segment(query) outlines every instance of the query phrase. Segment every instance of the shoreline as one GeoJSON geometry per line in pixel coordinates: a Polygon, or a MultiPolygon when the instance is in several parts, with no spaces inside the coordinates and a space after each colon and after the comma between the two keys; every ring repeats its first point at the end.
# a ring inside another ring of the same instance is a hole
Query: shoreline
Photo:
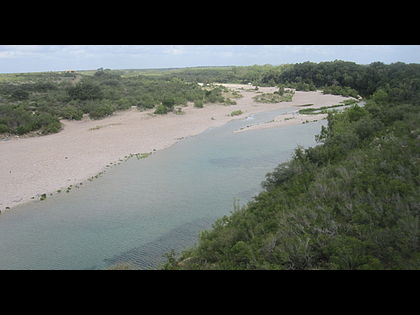
{"type": "Polygon", "coordinates": [[[277,116],[271,121],[261,123],[253,125],[250,125],[234,131],[234,133],[240,133],[253,130],[259,130],[273,128],[278,128],[282,127],[309,123],[316,122],[320,120],[324,120],[327,118],[327,114],[323,114],[311,115],[300,114],[296,112],[288,113],[277,116]]]}
{"type": "MultiPolygon", "coordinates": [[[[233,120],[242,119],[252,114],[286,108],[295,109],[300,105],[311,103],[315,107],[336,104],[348,98],[334,95],[324,95],[319,92],[296,92],[291,102],[269,104],[256,102],[252,99],[259,91],[250,91],[250,86],[237,84],[222,84],[243,94],[244,97],[235,99],[238,105],[207,104],[202,108],[182,107],[183,115],[172,113],[161,116],[152,114],[154,110],[146,111],[131,110],[120,112],[101,120],[92,120],[85,118],[80,121],[63,121],[63,129],[59,133],[37,137],[21,137],[0,141],[0,181],[2,188],[0,195],[0,213],[11,210],[16,207],[34,201],[39,201],[43,195],[57,194],[60,189],[62,194],[70,186],[75,187],[103,173],[110,167],[120,164],[129,156],[163,150],[188,137],[197,135],[211,128],[219,127],[233,120]],[[232,117],[229,113],[240,109],[243,114],[232,117]]],[[[259,92],[272,93],[278,88],[270,87],[260,87],[259,92]]]]}

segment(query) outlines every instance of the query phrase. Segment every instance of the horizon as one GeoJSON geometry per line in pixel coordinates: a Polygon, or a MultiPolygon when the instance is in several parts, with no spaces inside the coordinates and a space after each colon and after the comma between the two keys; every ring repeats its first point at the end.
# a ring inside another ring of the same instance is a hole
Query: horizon
{"type": "MultiPolygon", "coordinates": [[[[103,70],[120,71],[132,71],[163,70],[191,69],[210,68],[218,68],[241,67],[264,66],[268,65],[275,67],[279,66],[297,64],[298,63],[285,63],[283,64],[275,64],[277,65],[269,64],[260,64],[238,65],[204,65],[188,66],[172,67],[150,68],[113,68],[101,67],[93,69],[70,69],[72,68],[56,70],[41,71],[19,72],[0,72],[0,74],[19,74],[42,73],[59,72],[72,71],[81,72],[96,71],[102,68],[103,70]]],[[[355,63],[361,65],[368,65],[373,63],[380,62],[387,65],[398,63],[411,64],[418,64],[420,63],[398,61],[387,63],[377,60],[367,64],[355,63]]],[[[309,62],[319,64],[319,63],[328,62],[340,61],[347,62],[352,62],[354,61],[335,59],[337,60],[326,61],[314,62],[307,60],[308,61],[297,62],[300,63],[304,63],[309,62]]]]}
{"type": "Polygon", "coordinates": [[[338,60],[353,62],[363,65],[378,62],[389,64],[400,62],[407,63],[420,63],[420,45],[0,45],[0,73],[7,74],[43,72],[56,72],[69,70],[82,71],[88,71],[100,68],[115,70],[152,70],[209,67],[237,67],[242,66],[265,65],[279,66],[280,65],[302,63],[307,61],[317,63],[338,60]]]}

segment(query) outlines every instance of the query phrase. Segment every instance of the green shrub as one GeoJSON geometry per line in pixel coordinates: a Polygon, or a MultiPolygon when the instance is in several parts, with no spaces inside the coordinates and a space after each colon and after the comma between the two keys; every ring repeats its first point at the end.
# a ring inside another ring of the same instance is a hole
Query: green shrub
{"type": "Polygon", "coordinates": [[[63,107],[61,111],[60,112],[61,117],[65,119],[72,120],[81,120],[83,117],[83,111],[79,108],[75,106],[71,105],[66,105],[68,106],[63,107]]]}
{"type": "Polygon", "coordinates": [[[8,126],[4,124],[0,124],[0,134],[4,133],[8,133],[10,130],[8,126]]]}
{"type": "Polygon", "coordinates": [[[230,115],[231,116],[235,116],[242,115],[243,114],[242,110],[235,110],[237,111],[233,111],[230,115]]]}
{"type": "Polygon", "coordinates": [[[225,104],[228,105],[237,105],[237,102],[234,100],[230,100],[232,99],[228,98],[225,100],[225,104]]]}
{"type": "Polygon", "coordinates": [[[173,108],[175,104],[175,100],[172,98],[165,98],[164,100],[163,98],[162,105],[169,109],[172,109],[173,108]]]}
{"type": "Polygon", "coordinates": [[[68,88],[67,92],[68,92],[69,97],[73,99],[84,100],[89,100],[100,99],[103,97],[103,93],[99,85],[93,83],[85,82],[81,82],[76,85],[76,86],[68,88]]]}
{"type": "Polygon", "coordinates": [[[205,103],[220,103],[224,102],[224,98],[222,94],[223,90],[222,88],[218,87],[205,91],[205,103]]]}
{"type": "Polygon", "coordinates": [[[104,103],[106,104],[97,104],[89,109],[89,117],[92,119],[99,119],[112,115],[113,113],[116,109],[113,105],[104,103]]]}
{"type": "Polygon", "coordinates": [[[155,114],[164,115],[162,114],[167,114],[169,111],[168,107],[167,107],[162,104],[161,104],[157,106],[154,112],[155,114]]]}
{"type": "Polygon", "coordinates": [[[154,107],[157,102],[151,96],[147,95],[143,95],[138,101],[137,105],[139,108],[150,109],[154,108],[154,107]]]}
{"type": "Polygon", "coordinates": [[[334,85],[332,86],[328,86],[323,88],[323,94],[331,94],[335,95],[348,96],[356,98],[358,97],[358,92],[355,90],[349,87],[336,86],[334,85]]]}
{"type": "Polygon", "coordinates": [[[285,102],[289,102],[293,99],[293,94],[295,93],[287,92],[281,95],[277,93],[264,93],[253,97],[253,98],[256,102],[265,103],[274,103],[285,102]]]}
{"type": "Polygon", "coordinates": [[[199,108],[203,108],[204,106],[204,102],[201,100],[195,100],[194,103],[194,107],[199,108]]]}
{"type": "Polygon", "coordinates": [[[41,127],[41,130],[42,134],[48,134],[57,133],[61,130],[62,126],[60,122],[58,121],[53,121],[46,125],[41,127]]]}
{"type": "Polygon", "coordinates": [[[11,94],[11,98],[15,100],[26,100],[28,99],[30,94],[29,93],[28,91],[21,89],[17,89],[11,94]]]}
{"type": "Polygon", "coordinates": [[[298,148],[290,161],[278,166],[267,178],[263,185],[264,190],[243,208],[236,207],[230,215],[217,220],[212,229],[202,232],[197,245],[168,260],[164,269],[281,269],[299,270],[306,269],[363,270],[398,269],[403,270],[420,269],[419,228],[419,174],[418,159],[419,153],[418,140],[420,136],[418,125],[420,113],[416,99],[409,102],[411,87],[407,86],[407,94],[397,91],[398,95],[404,95],[397,103],[389,101],[397,97],[393,94],[380,95],[380,100],[369,102],[363,108],[356,106],[337,113],[328,113],[328,126],[323,128],[317,139],[320,145],[306,149],[298,148]]]}

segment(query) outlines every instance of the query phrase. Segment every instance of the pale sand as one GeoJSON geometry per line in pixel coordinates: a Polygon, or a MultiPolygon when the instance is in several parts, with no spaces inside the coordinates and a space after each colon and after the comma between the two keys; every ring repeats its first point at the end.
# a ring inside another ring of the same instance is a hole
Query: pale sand
{"type": "Polygon", "coordinates": [[[246,127],[239,130],[234,131],[234,133],[239,133],[247,131],[264,129],[273,128],[277,128],[286,126],[302,124],[306,123],[315,122],[321,120],[326,119],[327,114],[310,115],[302,115],[295,112],[293,113],[289,113],[277,116],[271,121],[259,124],[251,125],[246,127]]]}
{"type": "MultiPolygon", "coordinates": [[[[327,106],[337,104],[346,98],[340,96],[324,95],[319,92],[296,92],[292,102],[286,102],[274,104],[255,103],[252,99],[256,92],[240,90],[244,98],[236,99],[237,105],[227,106],[219,104],[206,105],[201,110],[190,106],[183,108],[185,115],[176,115],[172,113],[162,116],[151,115],[152,111],[142,112],[135,110],[116,113],[112,116],[102,120],[94,121],[86,118],[81,121],[63,121],[64,129],[56,134],[38,137],[26,138],[14,138],[0,141],[0,211],[31,201],[33,196],[37,201],[40,195],[52,193],[83,182],[103,171],[111,162],[115,162],[131,154],[144,153],[166,148],[186,137],[196,135],[212,127],[218,127],[233,119],[242,119],[254,113],[285,108],[294,108],[298,105],[311,103],[315,106],[327,106]],[[242,110],[244,114],[234,117],[228,115],[235,110],[242,110]]],[[[249,89],[249,86],[228,84],[227,87],[249,89]]],[[[263,92],[274,92],[277,88],[259,88],[263,92]]]]}

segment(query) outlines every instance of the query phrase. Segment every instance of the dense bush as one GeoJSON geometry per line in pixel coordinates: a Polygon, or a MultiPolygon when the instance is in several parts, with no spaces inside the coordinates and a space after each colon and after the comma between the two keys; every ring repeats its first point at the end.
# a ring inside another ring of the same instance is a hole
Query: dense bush
{"type": "Polygon", "coordinates": [[[91,102],[87,104],[87,110],[89,113],[89,117],[92,119],[101,119],[108,116],[112,115],[116,109],[114,105],[112,103],[103,101],[98,103],[96,102],[91,102]]]}
{"type": "Polygon", "coordinates": [[[204,106],[204,102],[201,100],[195,100],[194,105],[194,107],[199,108],[203,108],[204,106]]]}
{"type": "Polygon", "coordinates": [[[68,93],[70,97],[70,98],[80,100],[90,100],[99,99],[103,97],[103,93],[99,85],[94,84],[90,83],[79,83],[73,87],[68,88],[68,93]]]}
{"type": "Polygon", "coordinates": [[[164,114],[172,110],[177,105],[185,105],[189,102],[201,103],[218,102],[224,101],[220,88],[213,87],[205,90],[195,83],[191,83],[175,77],[151,78],[140,76],[122,77],[118,71],[101,68],[91,75],[75,74],[44,73],[29,75],[16,75],[17,81],[11,82],[5,81],[0,84],[0,133],[11,133],[22,134],[38,130],[43,133],[60,131],[59,119],[70,119],[79,120],[87,113],[91,119],[100,119],[111,115],[118,110],[126,110],[134,106],[142,110],[157,108],[155,113],[164,114]],[[41,122],[37,121],[37,117],[47,117],[43,114],[49,114],[50,123],[41,122]],[[164,110],[160,105],[165,106],[164,110]]]}
{"type": "Polygon", "coordinates": [[[220,87],[216,87],[216,88],[210,90],[206,90],[205,93],[205,102],[212,103],[220,103],[224,102],[224,98],[222,95],[222,91],[223,91],[220,87]]]}
{"type": "Polygon", "coordinates": [[[169,109],[172,109],[173,108],[175,104],[175,100],[172,98],[166,98],[162,100],[162,105],[169,109]]]}
{"type": "Polygon", "coordinates": [[[339,95],[344,96],[357,98],[358,96],[358,92],[355,90],[349,87],[333,86],[328,86],[323,88],[323,94],[328,94],[339,95]]]}
{"type": "Polygon", "coordinates": [[[157,114],[161,115],[166,114],[170,111],[168,107],[167,107],[162,104],[161,104],[157,106],[154,112],[156,114],[157,114]]]}
{"type": "Polygon", "coordinates": [[[71,105],[65,105],[60,112],[61,116],[63,119],[74,120],[81,120],[83,117],[83,111],[79,108],[75,106],[71,105]]]}
{"type": "Polygon", "coordinates": [[[211,230],[202,232],[197,246],[186,251],[177,256],[172,253],[163,268],[170,269],[341,269],[349,270],[390,269],[420,269],[419,217],[420,207],[419,128],[420,114],[416,92],[411,91],[411,85],[408,81],[403,85],[391,83],[382,90],[377,90],[364,107],[354,106],[342,112],[328,114],[328,126],[323,128],[317,139],[320,145],[307,149],[297,148],[291,161],[280,165],[268,175],[263,185],[265,190],[243,208],[235,207],[234,214],[218,219],[211,230]]]}
{"type": "Polygon", "coordinates": [[[407,64],[399,62],[388,65],[380,62],[375,62],[368,65],[361,65],[351,62],[337,60],[332,62],[322,62],[318,63],[308,62],[300,63],[288,66],[278,70],[264,72],[260,79],[260,84],[263,85],[269,84],[273,86],[279,84],[284,84],[290,87],[295,87],[299,84],[304,84],[297,89],[307,86],[311,91],[315,88],[321,88],[334,86],[351,88],[364,97],[371,95],[378,89],[387,85],[392,86],[395,91],[391,94],[400,99],[411,95],[419,90],[420,86],[420,80],[418,76],[420,69],[420,64],[407,64]],[[407,93],[403,96],[401,93],[407,93]]]}

